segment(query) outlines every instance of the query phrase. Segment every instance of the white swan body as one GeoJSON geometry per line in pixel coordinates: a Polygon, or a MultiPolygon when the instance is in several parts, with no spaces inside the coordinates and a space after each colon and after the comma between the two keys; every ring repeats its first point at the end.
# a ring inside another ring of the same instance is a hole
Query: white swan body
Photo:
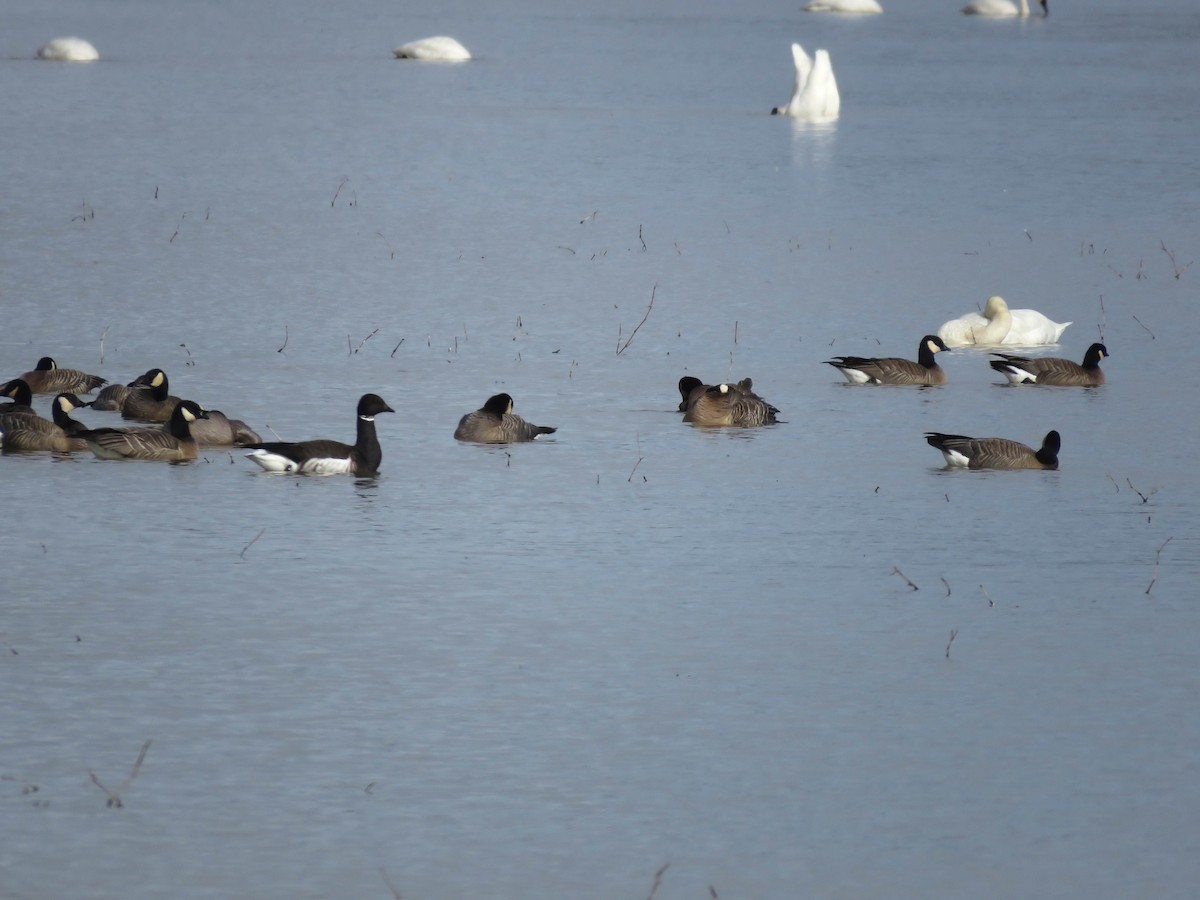
{"type": "Polygon", "coordinates": [[[442,36],[435,36],[403,44],[393,51],[396,58],[406,59],[454,61],[461,61],[470,60],[471,56],[467,49],[458,41],[452,37],[442,36]]]}
{"type": "MultiPolygon", "coordinates": [[[[997,18],[1015,17],[1024,18],[1029,16],[1030,12],[1027,0],[1019,0],[1019,6],[1011,0],[973,0],[962,9],[963,14],[997,18]]],[[[1048,16],[1048,5],[1047,0],[1039,0],[1043,10],[1043,16],[1048,16]]]]}
{"type": "Polygon", "coordinates": [[[882,13],[883,9],[876,0],[812,0],[802,8],[808,12],[827,12],[857,14],[873,14],[882,13]]]}
{"type": "Polygon", "coordinates": [[[1015,345],[1026,346],[1058,343],[1063,332],[1072,322],[1056,323],[1041,313],[1031,309],[1009,309],[1006,302],[998,295],[988,298],[983,315],[971,313],[944,323],[938,330],[937,334],[948,346],[997,345],[1015,345]]]}
{"type": "Polygon", "coordinates": [[[46,60],[80,62],[98,61],[99,57],[98,51],[92,44],[85,40],[73,37],[65,37],[51,40],[37,50],[37,58],[46,60]]]}
{"type": "Polygon", "coordinates": [[[819,48],[811,61],[799,43],[792,43],[792,51],[795,68],[795,76],[792,96],[787,105],[772,109],[772,115],[785,115],[808,121],[825,122],[836,120],[840,112],[840,96],[828,52],[819,48]]]}

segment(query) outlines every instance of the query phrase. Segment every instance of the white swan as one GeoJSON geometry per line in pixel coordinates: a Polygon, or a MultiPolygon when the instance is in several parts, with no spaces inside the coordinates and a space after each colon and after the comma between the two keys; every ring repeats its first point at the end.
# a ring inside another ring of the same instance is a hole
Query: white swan
{"type": "MultiPolygon", "coordinates": [[[[1011,0],[973,0],[962,9],[963,14],[997,18],[1006,17],[1028,17],[1030,12],[1027,0],[1019,0],[1019,7],[1011,0]]],[[[1048,16],[1048,0],[1039,0],[1043,13],[1043,17],[1048,16]]]]}
{"type": "Polygon", "coordinates": [[[985,305],[983,314],[969,313],[959,318],[945,322],[938,330],[937,335],[949,346],[989,345],[1022,345],[1057,344],[1063,332],[1072,322],[1056,323],[1037,311],[1030,309],[1010,309],[1005,301],[1000,296],[991,296],[985,305]]]}
{"type": "Polygon", "coordinates": [[[812,0],[802,8],[808,12],[827,12],[861,14],[883,13],[883,9],[876,0],[812,0]]]}
{"type": "Polygon", "coordinates": [[[458,41],[452,37],[442,36],[435,36],[403,44],[393,51],[396,58],[405,59],[455,61],[471,60],[471,56],[467,49],[458,41]]]}
{"type": "Polygon", "coordinates": [[[36,54],[39,59],[58,61],[88,62],[99,60],[99,55],[95,47],[87,41],[79,38],[70,37],[52,39],[40,48],[36,54]]]}
{"type": "Polygon", "coordinates": [[[787,105],[772,109],[772,115],[785,115],[812,122],[829,122],[837,119],[840,111],[840,98],[828,51],[819,48],[811,61],[799,43],[792,43],[792,53],[796,71],[791,99],[787,105]]]}

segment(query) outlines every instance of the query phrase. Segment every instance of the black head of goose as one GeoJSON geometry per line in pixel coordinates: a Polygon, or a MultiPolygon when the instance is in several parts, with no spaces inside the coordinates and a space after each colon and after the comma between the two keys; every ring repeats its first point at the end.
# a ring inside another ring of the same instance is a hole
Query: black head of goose
{"type": "Polygon", "coordinates": [[[70,417],[69,412],[90,405],[72,393],[59,393],[51,403],[53,420],[47,420],[35,415],[22,415],[0,418],[0,428],[4,434],[3,447],[4,451],[42,451],[65,452],[86,451],[88,447],[85,441],[74,436],[87,428],[70,417]]]}
{"type": "Polygon", "coordinates": [[[106,379],[99,376],[89,374],[76,369],[59,368],[55,360],[48,356],[40,359],[34,369],[19,376],[29,384],[33,393],[53,393],[74,392],[87,393],[106,383],[106,379]]]}
{"type": "Polygon", "coordinates": [[[318,439],[300,442],[255,442],[244,445],[252,451],[245,456],[269,472],[312,474],[349,474],[359,476],[372,476],[377,474],[382,458],[382,451],[377,437],[374,419],[377,414],[394,411],[379,395],[369,393],[362,395],[357,406],[356,442],[352,445],[332,440],[318,439]]]}
{"type": "Polygon", "coordinates": [[[949,349],[940,337],[930,334],[923,337],[918,344],[918,358],[916,362],[903,358],[894,357],[878,358],[866,358],[854,356],[840,356],[824,361],[840,371],[850,384],[933,385],[946,384],[946,374],[936,361],[935,354],[949,349]]]}
{"type": "Polygon", "coordinates": [[[506,392],[491,396],[480,409],[462,416],[454,433],[454,438],[461,441],[481,443],[506,443],[531,441],[542,435],[556,433],[556,427],[535,425],[512,413],[513,400],[506,392]]]}
{"type": "Polygon", "coordinates": [[[705,427],[755,427],[776,423],[779,410],[752,391],[752,380],[747,378],[736,384],[721,384],[707,387],[703,392],[696,392],[691,399],[683,420],[692,424],[705,427]]]}
{"type": "MultiPolygon", "coordinates": [[[[706,391],[715,386],[707,384],[692,376],[685,376],[679,380],[678,386],[681,396],[681,401],[679,405],[679,411],[684,412],[706,391]]],[[[745,394],[753,394],[752,385],[752,379],[747,377],[736,383],[735,387],[745,394]]]]}
{"type": "Polygon", "coordinates": [[[140,427],[122,429],[106,428],[77,432],[74,436],[82,439],[97,457],[105,459],[134,459],[177,462],[197,459],[198,446],[190,431],[191,422],[208,417],[206,412],[195,401],[183,400],[178,403],[170,418],[168,428],[140,427]]]}
{"type": "Polygon", "coordinates": [[[1055,386],[1094,386],[1106,383],[1104,373],[1099,367],[1100,362],[1109,355],[1104,344],[1098,342],[1090,345],[1084,356],[1082,364],[1078,364],[1071,360],[1056,357],[1034,358],[998,353],[992,354],[1001,358],[989,362],[992,368],[1003,375],[1011,384],[1035,384],[1055,386]]]}
{"type": "Polygon", "coordinates": [[[130,390],[121,409],[122,417],[126,419],[148,422],[168,422],[172,414],[181,399],[169,394],[169,383],[165,372],[159,368],[152,368],[129,384],[130,390]]]}
{"type": "Polygon", "coordinates": [[[931,432],[924,435],[930,445],[941,451],[948,466],[975,469],[1057,469],[1061,440],[1059,433],[1054,429],[1046,434],[1040,449],[1036,450],[1016,441],[996,437],[980,438],[931,432]]]}
{"type": "Polygon", "coordinates": [[[22,379],[17,378],[0,385],[0,397],[6,397],[11,398],[12,402],[0,405],[0,415],[37,415],[32,408],[32,392],[27,382],[22,379]]]}

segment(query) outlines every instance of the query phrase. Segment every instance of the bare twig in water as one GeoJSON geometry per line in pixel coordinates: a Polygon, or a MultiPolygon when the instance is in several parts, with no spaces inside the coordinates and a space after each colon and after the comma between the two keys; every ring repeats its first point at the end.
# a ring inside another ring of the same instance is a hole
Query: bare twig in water
{"type": "MultiPolygon", "coordinates": [[[[380,329],[377,326],[374,330],[362,339],[357,347],[352,350],[351,355],[359,353],[368,340],[369,340],[378,333],[380,329]]],[[[348,337],[348,347],[349,345],[349,335],[348,337]]]]}
{"type": "Polygon", "coordinates": [[[176,228],[169,240],[169,243],[173,243],[174,239],[177,237],[180,232],[180,228],[183,222],[189,214],[188,212],[184,212],[181,216],[176,228]]]}
{"type": "Polygon", "coordinates": [[[947,597],[951,596],[951,588],[946,578],[942,576],[940,579],[946,588],[947,593],[946,594],[947,597]]]}
{"type": "Polygon", "coordinates": [[[641,243],[643,252],[647,251],[647,246],[643,236],[643,226],[639,224],[639,240],[641,243]]]}
{"type": "Polygon", "coordinates": [[[734,330],[733,341],[736,346],[738,343],[738,327],[739,323],[738,320],[735,320],[735,328],[734,330]]]}
{"type": "Polygon", "coordinates": [[[1176,280],[1180,279],[1182,274],[1192,265],[1194,261],[1188,263],[1181,268],[1176,262],[1174,253],[1165,247],[1165,242],[1160,241],[1160,245],[1164,253],[1167,255],[1172,267],[1173,275],[1176,280]]]}
{"type": "Polygon", "coordinates": [[[958,633],[958,629],[950,629],[949,640],[946,646],[945,653],[945,658],[949,660],[950,654],[951,646],[958,633]]]}
{"type": "Polygon", "coordinates": [[[597,216],[598,210],[595,210],[590,214],[586,216],[580,220],[579,224],[585,224],[586,222],[594,220],[597,216]]]}
{"type": "Polygon", "coordinates": [[[1114,485],[1115,492],[1119,493],[1119,486],[1115,480],[1111,475],[1105,475],[1114,485]]]}
{"type": "Polygon", "coordinates": [[[1145,330],[1150,334],[1153,341],[1156,337],[1152,331],[1140,321],[1136,315],[1133,315],[1132,318],[1145,330]]]}
{"type": "Polygon", "coordinates": [[[1104,332],[1106,324],[1106,313],[1103,295],[1100,295],[1099,299],[1101,314],[1101,319],[1097,326],[1098,328],[1099,338],[1102,343],[1104,339],[1104,332]]]}
{"type": "Polygon", "coordinates": [[[129,775],[116,790],[111,790],[103,785],[94,771],[89,770],[89,774],[93,782],[108,795],[106,806],[120,808],[124,806],[119,794],[124,791],[130,786],[137,776],[141,766],[152,743],[152,739],[147,739],[143,745],[129,775]]]}
{"type": "Polygon", "coordinates": [[[195,365],[196,363],[189,350],[184,343],[180,343],[180,347],[184,349],[187,355],[187,359],[185,365],[190,367],[195,365]]]}
{"type": "Polygon", "coordinates": [[[278,348],[277,353],[282,353],[286,347],[289,339],[288,327],[285,323],[285,340],[280,348],[278,348]]]}
{"type": "Polygon", "coordinates": [[[246,544],[240,554],[241,558],[244,558],[246,553],[251,546],[261,538],[261,536],[265,533],[266,527],[264,526],[253,539],[246,544]]]}
{"type": "Polygon", "coordinates": [[[1158,491],[1158,487],[1153,489],[1147,494],[1142,494],[1137,488],[1132,485],[1131,479],[1127,478],[1127,483],[1131,490],[1138,494],[1141,499],[1143,504],[1146,504],[1150,498],[1158,491]]]}
{"type": "Polygon", "coordinates": [[[984,586],[985,585],[980,584],[979,587],[981,591],[987,600],[989,608],[993,607],[994,603],[992,599],[984,586]]]}
{"type": "Polygon", "coordinates": [[[274,430],[272,426],[268,423],[266,426],[268,429],[276,439],[278,441],[283,441],[283,438],[274,430]]]}
{"type": "Polygon", "coordinates": [[[404,342],[403,336],[396,345],[390,355],[390,358],[394,358],[395,355],[399,348],[404,342]]]}
{"type": "Polygon", "coordinates": [[[648,895],[647,900],[653,900],[654,897],[662,883],[662,878],[665,872],[669,867],[670,863],[668,862],[663,865],[655,874],[654,879],[650,893],[648,895]]]}
{"type": "Polygon", "coordinates": [[[657,284],[655,283],[652,289],[651,297],[646,311],[642,319],[633,330],[624,344],[619,346],[616,352],[618,356],[627,349],[639,330],[644,325],[648,318],[652,309],[656,294],[657,284]]]}
{"type": "Polygon", "coordinates": [[[105,327],[100,337],[99,346],[100,344],[99,351],[100,354],[99,359],[99,363],[103,366],[105,359],[105,354],[104,345],[106,336],[110,329],[111,325],[105,327]]]}
{"type": "Polygon", "coordinates": [[[1024,229],[1024,233],[1030,242],[1034,241],[1033,240],[1032,236],[1028,230],[1029,229],[1024,229]]]}
{"type": "Polygon", "coordinates": [[[336,190],[331,201],[331,207],[334,207],[337,199],[342,189],[348,181],[348,177],[343,177],[336,190]]]}
{"type": "Polygon", "coordinates": [[[913,591],[918,591],[919,587],[912,581],[897,567],[893,567],[893,570],[888,574],[900,576],[913,591]]]}
{"type": "Polygon", "coordinates": [[[1155,564],[1151,580],[1145,592],[1148,596],[1157,579],[1161,554],[1166,545],[1174,538],[1171,536],[1156,549],[1155,564]]]}
{"type": "Polygon", "coordinates": [[[390,243],[384,235],[380,232],[376,232],[377,236],[379,236],[384,241],[387,246],[389,250],[390,258],[394,260],[395,252],[390,243]]]}
{"type": "Polygon", "coordinates": [[[386,871],[381,865],[380,868],[380,872],[385,884],[392,893],[395,900],[402,900],[402,896],[400,890],[393,884],[386,871]]]}

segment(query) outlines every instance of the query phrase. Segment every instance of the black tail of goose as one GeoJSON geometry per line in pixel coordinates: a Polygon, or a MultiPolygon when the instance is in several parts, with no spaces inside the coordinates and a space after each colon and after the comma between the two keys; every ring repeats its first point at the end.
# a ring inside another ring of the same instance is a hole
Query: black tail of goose
{"type": "Polygon", "coordinates": [[[992,368],[1003,375],[1011,384],[1036,384],[1054,386],[1097,386],[1105,383],[1105,376],[1098,364],[1109,355],[1105,345],[1097,342],[1090,345],[1080,365],[1068,359],[1054,357],[1034,358],[998,353],[992,354],[1001,358],[989,363],[992,368]]]}
{"type": "Polygon", "coordinates": [[[59,368],[55,360],[48,356],[40,359],[34,369],[19,376],[29,384],[33,393],[88,393],[106,383],[106,379],[99,376],[89,374],[76,369],[59,368]]]}
{"type": "Polygon", "coordinates": [[[395,411],[377,394],[365,394],[360,398],[357,408],[356,442],[352,445],[332,440],[320,439],[298,442],[249,443],[244,446],[253,451],[245,455],[268,472],[312,474],[350,474],[358,476],[372,476],[378,473],[382,457],[382,451],[377,437],[374,418],[377,414],[395,411]]]}
{"type": "Polygon", "coordinates": [[[703,427],[755,427],[776,423],[779,410],[754,393],[750,378],[736,384],[721,384],[709,387],[694,396],[684,416],[684,421],[703,427]]]}
{"type": "Polygon", "coordinates": [[[838,356],[825,362],[838,369],[850,384],[935,385],[946,384],[946,372],[936,363],[935,353],[950,350],[940,337],[930,334],[923,337],[918,346],[918,358],[915,362],[907,359],[895,357],[881,358],[867,358],[852,356],[838,356]]]}
{"type": "Polygon", "coordinates": [[[86,429],[82,424],[70,418],[70,411],[90,405],[71,393],[59,393],[52,402],[52,421],[33,415],[0,416],[0,432],[4,433],[3,448],[6,452],[24,451],[80,452],[88,449],[86,442],[74,435],[86,429]]]}
{"type": "Polygon", "coordinates": [[[1040,448],[1036,450],[1016,441],[999,437],[978,438],[933,432],[926,432],[925,437],[929,444],[942,452],[948,466],[975,469],[1057,469],[1061,440],[1058,432],[1054,430],[1047,433],[1040,448]]]}
{"type": "Polygon", "coordinates": [[[556,427],[535,425],[512,413],[513,400],[506,392],[490,397],[480,409],[465,415],[461,418],[454,433],[455,439],[468,442],[485,443],[509,443],[535,440],[538,436],[556,433],[556,427]]]}
{"type": "Polygon", "coordinates": [[[83,440],[97,457],[105,459],[133,459],[177,462],[197,459],[198,446],[190,431],[191,422],[208,417],[201,407],[191,400],[179,401],[171,416],[168,429],[150,427],[121,429],[105,428],[78,432],[74,436],[83,440]]]}

